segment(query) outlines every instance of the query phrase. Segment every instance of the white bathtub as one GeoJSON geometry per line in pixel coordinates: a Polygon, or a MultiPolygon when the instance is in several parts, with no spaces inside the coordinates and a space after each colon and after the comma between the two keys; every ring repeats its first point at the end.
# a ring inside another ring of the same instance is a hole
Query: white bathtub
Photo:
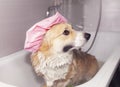
{"type": "MultiPolygon", "coordinates": [[[[96,75],[89,81],[81,85],[77,86],[78,87],[108,87],[109,84],[117,66],[120,59],[120,41],[119,36],[120,38],[120,32],[100,32],[94,45],[90,52],[92,54],[96,56],[98,60],[98,61],[103,62],[102,66],[96,75]]],[[[27,52],[23,50],[18,52],[17,52],[8,56],[1,58],[0,59],[0,87],[42,87],[43,81],[43,79],[36,76],[36,74],[34,72],[32,67],[31,66],[30,57],[30,53],[27,52]]],[[[84,48],[85,49],[89,47],[89,43],[91,42],[88,42],[84,48]]],[[[92,41],[92,37],[91,40],[89,41],[92,41]]]]}

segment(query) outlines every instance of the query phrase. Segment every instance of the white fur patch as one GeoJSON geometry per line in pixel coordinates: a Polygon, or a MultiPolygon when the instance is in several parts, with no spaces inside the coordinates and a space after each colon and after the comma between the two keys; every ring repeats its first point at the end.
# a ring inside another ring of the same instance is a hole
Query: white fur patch
{"type": "Polygon", "coordinates": [[[69,66],[71,64],[72,60],[72,55],[68,53],[63,53],[48,57],[46,60],[44,57],[45,56],[41,54],[43,53],[39,53],[38,56],[40,60],[40,64],[36,69],[38,70],[39,68],[39,72],[40,72],[45,75],[44,77],[47,82],[48,83],[46,84],[51,86],[52,84],[55,80],[64,79],[68,72],[69,66]]]}
{"type": "Polygon", "coordinates": [[[86,41],[84,37],[84,33],[82,32],[77,32],[77,34],[75,40],[75,44],[74,42],[75,47],[80,47],[84,45],[86,41]]]}

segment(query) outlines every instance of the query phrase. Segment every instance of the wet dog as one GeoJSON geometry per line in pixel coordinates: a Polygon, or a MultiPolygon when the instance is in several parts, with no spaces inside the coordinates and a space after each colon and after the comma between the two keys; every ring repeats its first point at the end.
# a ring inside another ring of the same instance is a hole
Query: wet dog
{"type": "Polygon", "coordinates": [[[95,57],[89,54],[82,52],[79,50],[89,39],[91,34],[79,31],[75,31],[70,24],[64,23],[59,23],[61,24],[57,24],[51,27],[51,29],[47,31],[47,32],[38,51],[32,54],[31,61],[36,73],[44,78],[45,82],[45,83],[44,87],[65,87],[69,85],[69,84],[73,85],[77,85],[86,81],[90,80],[96,73],[98,69],[98,65],[97,61],[95,57]]]}

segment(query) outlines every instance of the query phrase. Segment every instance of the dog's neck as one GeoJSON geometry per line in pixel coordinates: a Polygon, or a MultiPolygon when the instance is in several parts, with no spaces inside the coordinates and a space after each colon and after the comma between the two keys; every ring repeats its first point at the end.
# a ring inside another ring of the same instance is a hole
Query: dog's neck
{"type": "MultiPolygon", "coordinates": [[[[44,63],[45,63],[45,66],[47,65],[52,68],[58,68],[67,64],[70,64],[72,61],[72,54],[68,53],[55,53],[51,55],[46,58],[45,59],[45,55],[41,53],[39,53],[38,56],[40,60],[41,60],[41,59],[45,61],[44,63]]],[[[43,65],[44,65],[44,64],[43,64],[43,65]]]]}
{"type": "Polygon", "coordinates": [[[55,54],[50,56],[47,58],[45,58],[44,53],[43,55],[40,51],[38,54],[38,56],[40,61],[40,65],[37,67],[37,71],[38,70],[42,73],[44,74],[44,79],[46,80],[47,84],[48,85],[53,85],[53,83],[55,80],[61,79],[65,79],[69,69],[69,67],[72,62],[72,56],[74,55],[67,53],[55,54]],[[50,84],[49,83],[49,81],[53,82],[50,84]]]}

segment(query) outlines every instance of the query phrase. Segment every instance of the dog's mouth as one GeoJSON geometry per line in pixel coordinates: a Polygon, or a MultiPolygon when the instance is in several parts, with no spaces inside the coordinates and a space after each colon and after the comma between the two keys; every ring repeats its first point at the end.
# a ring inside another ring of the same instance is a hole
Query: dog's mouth
{"type": "Polygon", "coordinates": [[[79,49],[83,46],[84,46],[85,43],[89,40],[91,35],[88,33],[83,33],[81,36],[81,32],[80,34],[79,32],[75,39],[73,43],[65,45],[63,48],[63,52],[72,51],[70,50],[77,49],[78,50],[79,49]]]}
{"type": "Polygon", "coordinates": [[[63,52],[66,52],[74,50],[74,49],[79,50],[80,48],[81,47],[77,47],[72,45],[67,45],[63,48],[63,52]]]}
{"type": "Polygon", "coordinates": [[[63,48],[63,52],[67,52],[68,51],[75,46],[71,45],[67,45],[63,48]]]}

